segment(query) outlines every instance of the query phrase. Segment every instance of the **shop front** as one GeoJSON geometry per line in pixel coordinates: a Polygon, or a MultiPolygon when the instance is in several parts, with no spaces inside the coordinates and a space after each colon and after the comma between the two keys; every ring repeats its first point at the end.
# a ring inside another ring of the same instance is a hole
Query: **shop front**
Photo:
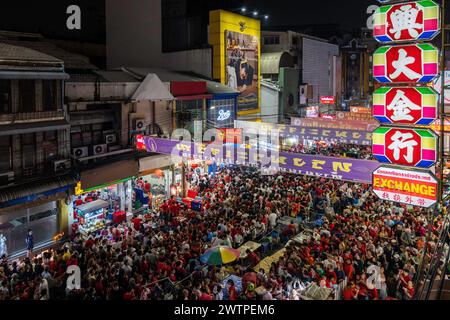
{"type": "Polygon", "coordinates": [[[134,210],[134,205],[135,199],[133,189],[133,179],[138,176],[138,163],[132,159],[123,161],[89,170],[82,172],[80,180],[75,189],[75,195],[72,197],[71,208],[68,213],[71,233],[79,232],[82,236],[87,236],[94,233],[110,223],[119,223],[130,217],[134,210]]]}
{"type": "Polygon", "coordinates": [[[0,257],[5,254],[12,258],[25,253],[26,248],[25,239],[30,228],[33,232],[34,244],[35,250],[47,247],[68,233],[68,220],[65,214],[70,193],[75,183],[73,178],[67,178],[56,178],[39,184],[31,183],[26,186],[15,186],[8,189],[8,191],[0,192],[0,257]]]}

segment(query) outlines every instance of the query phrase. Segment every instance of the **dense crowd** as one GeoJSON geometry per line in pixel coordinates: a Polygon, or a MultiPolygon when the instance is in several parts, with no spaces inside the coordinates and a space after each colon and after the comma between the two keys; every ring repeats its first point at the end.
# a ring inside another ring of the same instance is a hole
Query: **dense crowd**
{"type": "Polygon", "coordinates": [[[307,146],[301,143],[289,147],[288,151],[294,153],[307,154],[320,155],[334,157],[348,157],[360,159],[373,159],[372,155],[371,146],[337,143],[328,143],[316,142],[311,146],[307,146]]]}
{"type": "MultiPolygon", "coordinates": [[[[4,257],[0,267],[0,299],[28,300],[33,299],[129,300],[190,299],[198,300],[277,299],[299,299],[300,288],[311,283],[332,289],[343,286],[342,299],[412,299],[414,295],[414,281],[420,263],[428,225],[423,210],[411,209],[379,200],[371,193],[370,186],[282,173],[266,176],[250,168],[235,167],[225,169],[213,176],[204,176],[198,180],[197,190],[204,199],[203,209],[195,212],[171,198],[157,210],[118,225],[112,225],[84,240],[77,234],[58,249],[48,251],[40,255],[11,263],[4,257]],[[223,281],[226,267],[204,265],[199,258],[207,248],[217,245],[238,247],[247,240],[258,240],[272,231],[284,215],[292,218],[291,223],[280,232],[274,242],[280,246],[302,230],[309,230],[311,236],[299,243],[290,243],[279,260],[272,263],[270,270],[254,269],[262,257],[260,253],[252,253],[243,261],[239,260],[229,266],[236,275],[245,278],[240,288],[234,280],[223,281]],[[81,268],[81,289],[66,288],[67,267],[75,264],[81,268]],[[375,281],[367,281],[374,266],[377,271],[375,281]]],[[[437,215],[432,226],[432,241],[426,244],[432,248],[443,219],[437,215]]]]}

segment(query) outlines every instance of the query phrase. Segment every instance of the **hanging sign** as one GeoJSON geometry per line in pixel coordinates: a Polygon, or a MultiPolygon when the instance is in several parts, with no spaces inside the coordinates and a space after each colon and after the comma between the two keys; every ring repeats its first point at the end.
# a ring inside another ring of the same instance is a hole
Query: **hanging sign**
{"type": "Polygon", "coordinates": [[[439,5],[434,2],[429,0],[424,1],[410,2],[388,5],[379,7],[374,14],[374,27],[373,31],[374,37],[378,42],[386,43],[391,42],[404,42],[432,40],[440,31],[440,10],[439,5]]]}
{"type": "Polygon", "coordinates": [[[438,50],[430,44],[415,44],[413,45],[389,46],[384,46],[377,49],[374,54],[373,61],[373,73],[374,77],[378,82],[385,83],[427,83],[433,80],[438,74],[438,67],[439,57],[438,50]]]}
{"type": "Polygon", "coordinates": [[[381,87],[374,92],[373,99],[373,115],[381,124],[407,124],[428,125],[434,122],[438,115],[438,108],[439,96],[432,88],[426,87],[381,87]]]}
{"type": "Polygon", "coordinates": [[[392,127],[381,127],[372,132],[372,149],[373,155],[379,162],[386,163],[423,168],[428,168],[437,162],[437,137],[434,132],[428,129],[407,129],[392,127]]]}
{"type": "Polygon", "coordinates": [[[437,203],[438,182],[434,175],[429,172],[425,172],[417,170],[407,170],[382,166],[373,172],[372,181],[373,191],[380,199],[400,203],[428,208],[437,203]]]}

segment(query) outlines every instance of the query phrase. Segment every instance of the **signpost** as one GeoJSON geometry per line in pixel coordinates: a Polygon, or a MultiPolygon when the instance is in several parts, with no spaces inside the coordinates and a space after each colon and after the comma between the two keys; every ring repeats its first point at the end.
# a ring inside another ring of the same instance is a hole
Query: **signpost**
{"type": "Polygon", "coordinates": [[[373,192],[381,199],[411,205],[428,208],[437,203],[438,185],[438,181],[434,175],[430,172],[406,170],[402,169],[382,166],[373,172],[373,192]]]}
{"type": "Polygon", "coordinates": [[[431,0],[415,1],[398,1],[378,0],[384,5],[378,8],[374,15],[374,37],[378,42],[393,44],[380,47],[373,54],[373,73],[375,80],[386,85],[374,91],[372,116],[384,125],[376,129],[372,135],[372,151],[375,158],[380,162],[388,164],[379,168],[373,172],[373,191],[381,199],[389,201],[428,208],[437,203],[439,191],[439,183],[432,173],[418,168],[429,168],[437,163],[438,136],[431,130],[415,127],[433,124],[438,116],[439,94],[427,85],[439,75],[439,51],[432,44],[422,42],[432,40],[440,31],[440,6],[431,0]],[[400,84],[403,86],[391,86],[391,84],[400,84]]]}

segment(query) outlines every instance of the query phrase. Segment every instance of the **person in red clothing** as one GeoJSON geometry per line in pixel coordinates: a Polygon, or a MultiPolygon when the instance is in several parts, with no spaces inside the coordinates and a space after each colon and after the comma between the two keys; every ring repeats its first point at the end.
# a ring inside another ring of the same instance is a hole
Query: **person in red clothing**
{"type": "Polygon", "coordinates": [[[357,300],[358,295],[358,291],[359,291],[355,284],[353,282],[348,284],[347,284],[343,292],[343,299],[346,300],[357,300]]]}
{"type": "Polygon", "coordinates": [[[148,193],[150,192],[151,188],[151,184],[147,181],[145,181],[144,186],[144,190],[148,193]]]}
{"type": "Polygon", "coordinates": [[[353,265],[352,260],[351,260],[347,258],[345,261],[344,266],[344,270],[346,277],[350,280],[352,280],[354,275],[354,269],[353,265]]]}
{"type": "Polygon", "coordinates": [[[237,291],[234,283],[235,282],[230,279],[227,284],[228,290],[227,288],[228,292],[229,300],[233,300],[232,301],[237,299],[237,291]]]}
{"type": "Polygon", "coordinates": [[[258,255],[254,252],[253,252],[249,249],[246,250],[248,260],[250,261],[251,265],[252,266],[256,266],[260,261],[260,259],[258,255]]]}

